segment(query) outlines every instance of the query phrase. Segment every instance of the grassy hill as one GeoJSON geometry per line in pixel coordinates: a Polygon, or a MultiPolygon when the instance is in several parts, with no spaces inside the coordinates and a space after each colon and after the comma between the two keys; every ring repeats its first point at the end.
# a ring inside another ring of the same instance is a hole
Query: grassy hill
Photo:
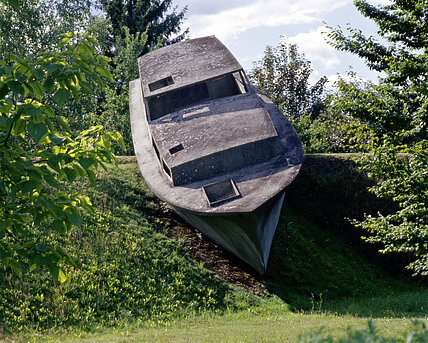
{"type": "Polygon", "coordinates": [[[324,314],[338,321],[341,316],[356,318],[425,318],[428,312],[428,285],[426,280],[412,278],[402,269],[404,256],[387,258],[378,255],[375,248],[361,244],[359,237],[362,233],[353,228],[346,218],[358,218],[365,212],[390,210],[394,205],[380,202],[365,191],[368,181],[357,172],[349,156],[330,156],[314,155],[306,157],[301,175],[288,191],[273,244],[267,274],[260,275],[187,225],[148,190],[133,158],[121,158],[119,168],[101,173],[96,189],[84,184],[75,185],[90,195],[97,211],[86,216],[83,226],[74,229],[67,238],[57,238],[81,264],[79,269],[69,271],[69,279],[61,285],[54,285],[47,272],[38,270],[20,280],[6,270],[0,271],[0,319],[5,339],[25,338],[28,332],[50,333],[85,332],[99,332],[102,328],[145,327],[160,327],[174,323],[187,323],[198,318],[237,318],[237,327],[252,320],[252,313],[289,318],[303,314],[324,314]]]}

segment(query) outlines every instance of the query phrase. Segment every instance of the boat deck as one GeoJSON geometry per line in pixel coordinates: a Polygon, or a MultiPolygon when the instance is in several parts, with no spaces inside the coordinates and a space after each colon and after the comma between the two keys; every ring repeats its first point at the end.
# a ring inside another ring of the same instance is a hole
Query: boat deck
{"type": "MultiPolygon", "coordinates": [[[[165,172],[153,148],[153,143],[143,102],[141,81],[138,79],[130,82],[130,111],[135,153],[143,176],[149,186],[158,197],[175,207],[206,215],[249,213],[254,211],[272,198],[279,194],[292,182],[299,172],[303,159],[301,147],[296,134],[291,125],[285,120],[283,115],[269,99],[262,95],[253,87],[248,94],[243,94],[238,97],[252,101],[250,97],[255,96],[262,106],[252,107],[259,118],[254,121],[261,125],[261,129],[267,138],[276,137],[276,131],[284,149],[282,153],[262,162],[216,176],[175,186],[165,172]],[[222,201],[215,205],[211,204],[203,187],[225,180],[232,180],[237,193],[227,201],[222,201]],[[259,110],[265,111],[267,117],[260,116],[259,110]]],[[[192,118],[189,123],[204,116],[204,106],[210,108],[208,104],[197,109],[198,113],[191,115],[191,111],[181,113],[181,119],[192,118]]],[[[174,122],[169,123],[165,122],[161,125],[172,125],[169,133],[174,138],[174,122]]],[[[151,127],[156,137],[156,122],[152,122],[151,127]]],[[[161,145],[160,149],[170,149],[175,147],[161,145]]],[[[180,141],[174,141],[169,138],[169,142],[180,145],[180,141]]],[[[232,115],[239,116],[244,114],[236,111],[232,115]]],[[[234,129],[227,126],[228,121],[224,121],[229,131],[234,129]]],[[[169,163],[179,163],[180,159],[175,162],[171,159],[169,163]]],[[[249,139],[246,135],[242,133],[243,139],[249,139]]],[[[245,106],[245,102],[241,102],[241,106],[245,106]]],[[[172,119],[160,118],[164,121],[172,119]]],[[[198,144],[196,137],[194,143],[198,144]]],[[[248,125],[252,125],[249,120],[248,125]]]]}

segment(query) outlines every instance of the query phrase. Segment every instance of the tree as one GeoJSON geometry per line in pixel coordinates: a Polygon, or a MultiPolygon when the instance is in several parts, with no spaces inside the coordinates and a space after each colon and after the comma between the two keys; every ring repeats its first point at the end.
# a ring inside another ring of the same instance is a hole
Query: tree
{"type": "Polygon", "coordinates": [[[184,18],[187,7],[177,13],[175,7],[169,12],[172,4],[172,0],[166,0],[160,1],[156,0],[101,0],[101,6],[108,16],[112,25],[114,41],[119,37],[125,39],[127,30],[131,36],[144,33],[147,35],[147,40],[145,45],[140,53],[140,55],[148,52],[160,43],[165,45],[180,41],[188,34],[188,29],[180,34],[180,26],[184,18]]]}
{"type": "Polygon", "coordinates": [[[0,3],[0,53],[9,53],[21,56],[25,56],[28,54],[37,54],[53,49],[61,38],[61,34],[68,32],[82,32],[91,19],[91,0],[21,0],[19,3],[19,13],[10,6],[0,3]]]}
{"type": "Polygon", "coordinates": [[[118,49],[117,54],[112,61],[116,66],[112,73],[115,83],[105,89],[106,100],[105,106],[105,110],[100,119],[104,122],[107,128],[117,130],[122,133],[127,153],[133,155],[133,143],[131,133],[129,109],[129,81],[139,78],[138,64],[137,59],[139,54],[146,45],[147,34],[136,34],[132,36],[125,27],[125,37],[118,39],[117,43],[118,49]]]}
{"type": "Polygon", "coordinates": [[[309,83],[309,78],[312,71],[311,64],[303,55],[298,53],[298,48],[296,44],[289,44],[281,43],[277,48],[267,47],[265,51],[265,55],[262,60],[254,64],[254,68],[250,71],[249,76],[253,83],[277,105],[284,113],[288,118],[298,120],[301,116],[309,114],[313,120],[319,115],[323,108],[323,96],[324,88],[327,78],[323,77],[312,86],[309,83]]]}
{"type": "Polygon", "coordinates": [[[353,53],[363,58],[371,69],[383,72],[387,75],[380,79],[380,84],[361,89],[344,84],[340,91],[346,94],[342,99],[340,105],[343,111],[351,113],[372,128],[375,134],[368,147],[370,154],[361,158],[362,168],[379,183],[370,189],[378,196],[394,200],[398,204],[399,210],[388,215],[368,216],[362,221],[353,221],[357,226],[366,230],[372,234],[365,240],[384,244],[381,253],[399,252],[407,254],[411,261],[408,266],[415,274],[428,275],[428,206],[426,202],[428,195],[428,161],[427,148],[428,78],[428,6],[425,0],[394,0],[387,6],[373,6],[366,1],[358,0],[354,4],[365,17],[375,21],[379,28],[378,34],[383,40],[367,37],[361,31],[348,27],[348,35],[340,29],[331,29],[329,35],[331,44],[338,49],[353,53]],[[405,153],[404,157],[399,153],[405,153]]]}
{"type": "MultiPolygon", "coordinates": [[[[101,126],[94,126],[76,134],[72,134],[65,118],[56,111],[80,100],[81,94],[90,93],[96,84],[103,84],[103,78],[111,78],[107,58],[97,53],[95,39],[86,34],[65,34],[51,52],[39,53],[22,57],[3,51],[0,60],[0,208],[0,260],[3,265],[12,269],[19,275],[40,266],[47,266],[55,280],[63,281],[65,277],[62,264],[76,264],[61,247],[52,244],[53,237],[66,234],[72,226],[81,224],[81,210],[91,210],[90,198],[69,186],[76,178],[88,176],[91,180],[95,179],[94,169],[116,161],[111,151],[111,139],[124,145],[118,132],[105,132],[101,126]]],[[[2,0],[3,4],[13,5],[18,19],[20,14],[18,0],[2,0]]]]}

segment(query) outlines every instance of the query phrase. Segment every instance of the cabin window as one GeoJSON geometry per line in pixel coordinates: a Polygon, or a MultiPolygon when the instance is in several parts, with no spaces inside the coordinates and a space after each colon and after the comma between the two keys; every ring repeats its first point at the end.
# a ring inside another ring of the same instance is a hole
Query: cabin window
{"type": "Polygon", "coordinates": [[[162,160],[162,165],[163,169],[168,176],[172,179],[172,176],[170,168],[169,168],[165,162],[165,161],[162,160]]]}
{"type": "Polygon", "coordinates": [[[174,82],[171,76],[168,77],[148,84],[150,91],[152,92],[161,88],[167,87],[168,86],[172,84],[174,84],[174,82]]]}
{"type": "Polygon", "coordinates": [[[232,74],[228,74],[221,77],[210,80],[206,82],[209,91],[210,99],[216,99],[234,95],[241,94],[240,90],[235,79],[232,74]]]}
{"type": "Polygon", "coordinates": [[[244,81],[244,77],[241,71],[240,71],[232,74],[235,80],[235,81],[240,93],[243,94],[247,92],[246,82],[244,81]]]}
{"type": "Polygon", "coordinates": [[[181,109],[199,104],[207,101],[235,95],[242,94],[247,92],[246,84],[244,80],[242,72],[239,71],[234,73],[224,75],[216,78],[175,90],[156,96],[148,98],[148,104],[150,116],[150,120],[155,120],[181,109]]]}
{"type": "Polygon", "coordinates": [[[210,97],[207,86],[205,82],[203,82],[170,92],[173,103],[176,110],[193,105],[206,101],[210,100],[210,97]]]}
{"type": "Polygon", "coordinates": [[[160,118],[166,115],[167,114],[174,112],[174,105],[168,93],[161,95],[152,97],[148,99],[148,102],[150,114],[150,119],[153,120],[160,118]]]}
{"type": "Polygon", "coordinates": [[[160,160],[160,154],[156,144],[153,138],[152,139],[152,144],[155,152],[159,160],[160,160]]]}
{"type": "Polygon", "coordinates": [[[229,179],[229,180],[217,182],[209,185],[203,186],[203,189],[208,200],[210,204],[210,206],[214,206],[222,202],[236,198],[240,196],[239,192],[233,180],[229,179]]]}

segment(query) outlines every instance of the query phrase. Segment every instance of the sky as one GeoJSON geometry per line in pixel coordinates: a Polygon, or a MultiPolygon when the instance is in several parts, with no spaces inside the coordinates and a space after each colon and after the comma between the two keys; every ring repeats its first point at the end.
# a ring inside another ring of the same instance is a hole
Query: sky
{"type": "MultiPolygon", "coordinates": [[[[347,24],[360,29],[367,35],[376,34],[376,25],[371,21],[365,18],[356,10],[352,0],[176,0],[172,2],[180,9],[187,5],[186,19],[183,28],[190,27],[190,38],[196,38],[210,35],[214,35],[224,43],[234,55],[247,72],[253,67],[253,63],[262,59],[266,46],[278,46],[281,40],[291,43],[297,43],[299,50],[312,64],[313,71],[310,81],[314,83],[323,76],[327,76],[332,83],[340,75],[345,75],[351,69],[364,79],[376,82],[379,74],[369,70],[362,60],[349,53],[337,51],[326,43],[326,26],[346,28],[347,24]]],[[[368,0],[372,5],[386,5],[389,0],[368,0]]]]}

